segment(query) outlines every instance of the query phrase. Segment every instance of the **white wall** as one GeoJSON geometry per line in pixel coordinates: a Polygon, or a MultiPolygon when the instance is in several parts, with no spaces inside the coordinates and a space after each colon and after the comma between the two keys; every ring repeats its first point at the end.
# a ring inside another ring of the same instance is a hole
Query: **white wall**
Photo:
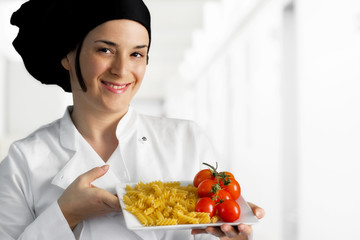
{"type": "Polygon", "coordinates": [[[257,239],[281,239],[283,226],[282,221],[282,156],[281,133],[282,129],[281,94],[281,68],[282,14],[277,1],[222,1],[210,3],[206,6],[204,28],[195,33],[193,47],[187,52],[187,57],[181,67],[181,80],[175,79],[173,83],[173,92],[170,85],[166,103],[168,115],[174,117],[188,117],[199,123],[211,138],[221,158],[226,163],[219,167],[226,169],[230,169],[239,179],[245,198],[256,203],[266,209],[267,215],[260,225],[255,226],[257,239]],[[183,88],[185,92],[178,91],[183,88]]]}
{"type": "Polygon", "coordinates": [[[165,102],[167,115],[175,117],[187,117],[195,120],[209,133],[221,157],[229,162],[224,168],[232,169],[240,178],[245,198],[265,208],[267,215],[261,223],[255,226],[256,239],[278,240],[345,239],[360,239],[360,233],[355,229],[358,224],[360,193],[355,184],[360,182],[360,153],[359,149],[360,133],[360,2],[353,0],[312,0],[282,1],[251,0],[245,1],[223,0],[218,3],[209,3],[205,9],[204,28],[194,34],[193,44],[180,69],[180,75],[174,78],[165,102]]]}
{"type": "Polygon", "coordinates": [[[360,168],[360,77],[360,2],[355,0],[327,1],[302,0],[298,1],[299,83],[300,114],[299,121],[301,132],[299,141],[300,155],[300,218],[300,239],[360,239],[360,233],[358,229],[360,210],[360,193],[356,184],[360,182],[360,176],[358,172],[360,168]]]}

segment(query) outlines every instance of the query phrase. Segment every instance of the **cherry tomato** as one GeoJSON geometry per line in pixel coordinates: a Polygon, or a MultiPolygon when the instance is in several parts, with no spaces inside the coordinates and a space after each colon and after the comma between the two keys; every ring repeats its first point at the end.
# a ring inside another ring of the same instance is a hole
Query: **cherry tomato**
{"type": "Polygon", "coordinates": [[[231,173],[226,171],[224,172],[220,172],[219,175],[219,180],[220,184],[224,185],[228,184],[231,180],[235,179],[234,175],[231,173]]]}
{"type": "Polygon", "coordinates": [[[235,179],[231,179],[230,183],[229,183],[226,185],[221,185],[221,188],[229,192],[234,200],[236,200],[241,194],[241,189],[239,184],[235,179]]]}
{"type": "Polygon", "coordinates": [[[204,169],[200,171],[195,175],[193,182],[193,184],[195,187],[199,187],[198,186],[203,180],[208,179],[214,179],[214,177],[210,169],[204,169]]]}
{"type": "Polygon", "coordinates": [[[214,199],[215,203],[219,203],[225,200],[228,200],[233,199],[230,193],[225,190],[221,190],[223,189],[220,190],[216,193],[213,194],[212,199],[214,199]]]}
{"type": "Polygon", "coordinates": [[[219,216],[223,221],[228,222],[233,222],[239,218],[240,216],[241,211],[239,206],[235,200],[226,200],[217,206],[217,212],[219,216]]]}
{"type": "Polygon", "coordinates": [[[195,212],[205,212],[209,213],[210,219],[216,212],[216,205],[215,200],[214,202],[211,198],[205,197],[204,198],[200,198],[197,203],[195,207],[195,212]]]}
{"type": "Polygon", "coordinates": [[[220,185],[218,185],[216,180],[209,179],[205,179],[199,184],[197,189],[198,191],[198,195],[201,197],[212,197],[212,196],[216,191],[220,189],[220,185]]]}
{"type": "Polygon", "coordinates": [[[234,175],[230,172],[225,171],[223,172],[218,173],[221,175],[222,174],[226,175],[227,177],[231,179],[235,179],[234,175]]]}

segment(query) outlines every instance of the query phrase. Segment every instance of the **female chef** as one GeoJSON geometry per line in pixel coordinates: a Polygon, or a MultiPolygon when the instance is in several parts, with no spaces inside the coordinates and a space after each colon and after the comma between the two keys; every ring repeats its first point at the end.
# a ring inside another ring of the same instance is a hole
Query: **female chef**
{"type": "MultiPolygon", "coordinates": [[[[67,239],[191,239],[193,234],[196,239],[228,238],[239,239],[248,239],[252,232],[251,227],[241,224],[235,228],[225,224],[220,228],[208,228],[204,230],[162,231],[131,231],[126,227],[117,196],[115,194],[115,184],[120,182],[191,180],[200,167],[201,161],[216,162],[209,143],[204,135],[195,124],[190,121],[144,116],[128,106],[141,85],[147,64],[151,37],[150,22],[150,15],[142,0],[30,0],[22,5],[12,16],[11,23],[19,27],[19,32],[13,44],[21,56],[28,71],[35,78],[45,84],[56,84],[73,95],[73,105],[67,108],[62,118],[39,129],[26,138],[12,144],[8,155],[0,165],[0,239],[67,239]]],[[[260,218],[265,214],[262,209],[252,205],[254,213],[260,218]]]]}

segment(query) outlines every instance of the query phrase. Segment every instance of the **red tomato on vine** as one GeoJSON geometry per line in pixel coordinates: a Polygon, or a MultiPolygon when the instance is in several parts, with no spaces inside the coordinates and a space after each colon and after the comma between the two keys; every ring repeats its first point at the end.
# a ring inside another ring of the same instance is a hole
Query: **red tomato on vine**
{"type": "Polygon", "coordinates": [[[200,171],[195,175],[193,182],[193,184],[195,187],[199,187],[197,186],[203,181],[207,179],[214,179],[215,177],[210,169],[204,169],[200,171]]]}
{"type": "Polygon", "coordinates": [[[239,218],[240,216],[241,211],[239,206],[235,200],[226,200],[218,205],[217,208],[218,214],[221,219],[226,222],[233,222],[239,218]]]}
{"type": "Polygon", "coordinates": [[[233,199],[230,193],[225,190],[221,190],[223,189],[220,190],[216,193],[213,194],[212,199],[214,199],[215,203],[217,203],[217,204],[223,201],[233,199]]]}
{"type": "Polygon", "coordinates": [[[205,179],[205,180],[201,182],[198,186],[197,191],[198,189],[198,195],[201,197],[212,197],[213,194],[217,192],[217,191],[221,189],[219,183],[218,185],[216,180],[209,179],[205,179]]]}
{"type": "Polygon", "coordinates": [[[196,206],[195,211],[200,212],[208,212],[211,218],[217,211],[218,216],[225,222],[232,222],[236,220],[240,217],[241,210],[236,200],[241,194],[241,189],[239,183],[235,179],[234,175],[230,172],[226,171],[221,172],[217,172],[217,164],[216,168],[206,163],[202,163],[211,169],[205,169],[198,172],[194,178],[193,183],[195,187],[197,187],[199,197],[201,197],[196,206]]]}
{"type": "Polygon", "coordinates": [[[215,201],[210,198],[206,197],[202,198],[200,198],[196,205],[195,210],[197,212],[204,212],[209,213],[210,218],[214,216],[216,212],[216,205],[215,201]]]}
{"type": "Polygon", "coordinates": [[[221,188],[229,192],[234,200],[236,200],[241,194],[241,189],[239,184],[235,179],[231,179],[230,183],[229,183],[226,185],[221,185],[221,188]]]}

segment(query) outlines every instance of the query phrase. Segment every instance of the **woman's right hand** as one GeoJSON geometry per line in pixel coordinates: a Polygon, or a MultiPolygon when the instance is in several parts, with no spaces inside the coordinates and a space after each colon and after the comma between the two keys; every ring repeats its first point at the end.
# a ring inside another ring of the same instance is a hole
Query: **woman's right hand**
{"type": "Polygon", "coordinates": [[[103,189],[95,187],[91,183],[98,178],[103,176],[108,171],[109,167],[107,164],[101,167],[96,167],[81,175],[71,183],[58,200],[58,203],[61,210],[71,229],[73,229],[77,224],[83,220],[98,216],[106,215],[106,214],[117,211],[121,211],[118,197],[103,189]]]}

